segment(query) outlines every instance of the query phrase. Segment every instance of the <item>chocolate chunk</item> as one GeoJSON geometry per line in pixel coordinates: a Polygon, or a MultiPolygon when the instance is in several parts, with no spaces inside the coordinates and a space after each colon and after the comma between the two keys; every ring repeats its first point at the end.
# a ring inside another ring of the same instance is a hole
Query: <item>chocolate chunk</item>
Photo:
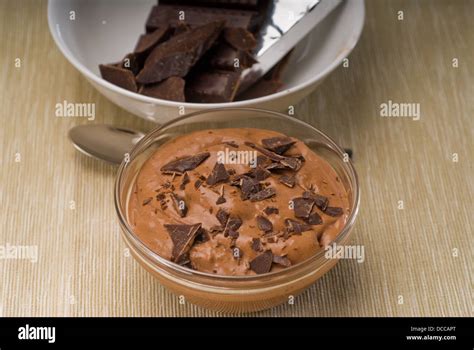
{"type": "Polygon", "coordinates": [[[244,51],[249,51],[253,50],[256,46],[257,42],[255,38],[252,33],[243,28],[236,27],[230,28],[225,28],[223,32],[223,38],[232,46],[237,49],[244,51]]]}
{"type": "Polygon", "coordinates": [[[181,102],[185,102],[185,82],[183,78],[173,76],[166,79],[158,83],[154,84],[144,85],[139,89],[139,93],[146,96],[167,100],[181,102]]]}
{"type": "Polygon", "coordinates": [[[280,161],[280,163],[289,168],[295,171],[297,171],[301,168],[302,162],[299,158],[295,157],[286,157],[280,161]]]}
{"type": "Polygon", "coordinates": [[[197,179],[194,184],[194,186],[196,190],[199,189],[200,185],[201,187],[202,181],[199,179],[197,179]]]}
{"type": "Polygon", "coordinates": [[[258,238],[253,238],[251,243],[251,247],[254,251],[259,252],[263,251],[263,246],[260,239],[258,238]]]}
{"type": "Polygon", "coordinates": [[[219,209],[216,215],[217,218],[219,222],[222,226],[226,226],[229,217],[229,213],[228,213],[223,209],[219,209]]]}
{"type": "Polygon", "coordinates": [[[257,225],[260,230],[265,232],[272,231],[273,229],[273,225],[271,222],[271,221],[264,217],[259,215],[259,216],[256,217],[257,225]]]}
{"type": "Polygon", "coordinates": [[[239,233],[238,231],[230,230],[228,232],[228,236],[233,239],[237,239],[239,237],[239,233]]]}
{"type": "Polygon", "coordinates": [[[229,230],[237,231],[240,227],[242,225],[242,221],[239,217],[233,216],[232,216],[228,219],[226,227],[226,231],[231,231],[229,230]]]}
{"type": "Polygon", "coordinates": [[[288,187],[293,188],[295,185],[296,179],[294,175],[284,175],[279,178],[279,182],[287,186],[288,187]]]}
{"type": "Polygon", "coordinates": [[[159,28],[148,34],[144,34],[140,36],[133,53],[142,54],[147,54],[157,45],[165,40],[169,37],[170,29],[168,25],[159,28]]]}
{"type": "Polygon", "coordinates": [[[173,247],[171,260],[175,262],[188,252],[194,241],[201,227],[200,223],[191,225],[179,224],[165,224],[164,226],[168,233],[173,243],[173,247]]]}
{"type": "Polygon", "coordinates": [[[185,172],[181,181],[180,188],[180,190],[185,190],[186,185],[190,182],[190,179],[187,173],[188,172],[185,172]]]}
{"type": "Polygon", "coordinates": [[[224,228],[221,226],[212,226],[209,230],[211,234],[215,234],[224,232],[224,228]]]}
{"type": "Polygon", "coordinates": [[[261,274],[269,272],[271,268],[273,260],[273,254],[271,250],[267,250],[253,259],[250,263],[250,269],[257,273],[257,274],[261,274]]]}
{"type": "Polygon", "coordinates": [[[128,53],[124,58],[121,63],[120,67],[126,69],[130,70],[136,76],[143,67],[144,61],[144,56],[136,53],[128,53]]]}
{"type": "Polygon", "coordinates": [[[281,256],[273,255],[273,263],[280,265],[284,267],[290,267],[291,265],[291,261],[285,256],[281,256]]]}
{"type": "Polygon", "coordinates": [[[323,223],[321,216],[318,213],[314,212],[310,214],[306,221],[308,224],[313,225],[319,225],[323,223]]]}
{"type": "Polygon", "coordinates": [[[324,196],[317,194],[314,193],[309,191],[305,191],[304,193],[303,191],[303,198],[310,198],[314,200],[315,204],[319,209],[323,211],[326,210],[328,203],[328,198],[324,196]]]}
{"type": "Polygon", "coordinates": [[[145,199],[142,204],[144,206],[150,203],[153,199],[154,198],[150,197],[146,199],[145,199]]]}
{"type": "Polygon", "coordinates": [[[233,101],[240,79],[240,72],[236,72],[219,70],[211,70],[207,71],[200,71],[196,72],[187,78],[187,82],[185,90],[186,100],[188,102],[205,103],[216,103],[229,102],[233,101]]]}
{"type": "Polygon", "coordinates": [[[190,6],[176,5],[160,5],[153,7],[147,20],[146,25],[147,32],[153,31],[156,28],[164,25],[168,25],[173,28],[184,22],[192,28],[198,27],[214,21],[225,21],[227,27],[240,27],[251,30],[255,29],[258,24],[258,18],[256,18],[256,12],[235,10],[216,8],[206,8],[190,6]],[[184,14],[184,19],[181,15],[184,14]]]}
{"type": "Polygon", "coordinates": [[[267,170],[259,166],[257,166],[247,173],[247,174],[253,178],[258,181],[262,181],[271,176],[271,173],[267,170]]]}
{"type": "Polygon", "coordinates": [[[285,219],[285,224],[287,228],[288,233],[300,234],[303,232],[312,230],[311,226],[305,223],[300,222],[292,219],[285,219]]]}
{"type": "Polygon", "coordinates": [[[288,137],[282,136],[279,136],[270,138],[262,139],[261,141],[263,146],[268,149],[276,153],[281,155],[283,154],[293,146],[293,145],[297,142],[292,139],[288,137]]]}
{"type": "Polygon", "coordinates": [[[117,65],[109,64],[105,65],[101,64],[99,67],[102,78],[115,85],[133,92],[137,92],[137,86],[133,72],[130,70],[122,68],[117,65]]]}
{"type": "Polygon", "coordinates": [[[201,57],[212,45],[222,30],[224,22],[220,21],[212,22],[175,36],[155,48],[146,59],[143,70],[137,76],[137,81],[143,84],[147,84],[159,82],[171,76],[184,77],[201,57]]]}
{"type": "Polygon", "coordinates": [[[191,28],[190,26],[183,22],[179,22],[174,30],[173,36],[175,36],[190,30],[191,28]]]}
{"type": "Polygon", "coordinates": [[[275,207],[266,207],[264,210],[264,212],[266,215],[277,214],[279,213],[279,209],[275,207]]]}
{"type": "Polygon", "coordinates": [[[343,209],[339,207],[330,207],[328,206],[324,211],[325,214],[335,217],[339,216],[343,214],[343,209]]]}
{"type": "Polygon", "coordinates": [[[252,194],[250,195],[250,199],[252,202],[264,200],[272,197],[276,195],[276,191],[274,188],[270,187],[268,187],[254,194],[252,194]]]}
{"type": "Polygon", "coordinates": [[[262,155],[258,155],[257,158],[257,163],[256,161],[257,166],[265,167],[270,162],[271,162],[267,157],[262,155]]]}
{"type": "Polygon", "coordinates": [[[216,163],[211,173],[206,180],[206,183],[211,186],[212,186],[220,182],[224,182],[228,180],[229,179],[229,175],[226,170],[224,164],[216,162],[216,163]]]}
{"type": "Polygon", "coordinates": [[[183,198],[174,193],[172,193],[171,196],[173,200],[173,205],[175,209],[180,216],[181,217],[185,217],[187,213],[188,209],[185,202],[183,198]]]}
{"type": "Polygon", "coordinates": [[[271,171],[287,170],[286,169],[286,167],[282,164],[279,162],[272,162],[266,166],[265,169],[271,171]]]}
{"type": "Polygon", "coordinates": [[[220,205],[221,204],[226,203],[226,199],[222,196],[220,196],[216,201],[216,205],[220,205]]]}
{"type": "Polygon", "coordinates": [[[239,148],[239,145],[234,141],[224,141],[223,143],[231,147],[235,148],[239,148]]]}
{"type": "Polygon", "coordinates": [[[295,217],[300,218],[308,218],[311,212],[314,205],[314,201],[312,199],[308,199],[300,197],[292,199],[294,209],[295,217]]]}
{"type": "MultiPolygon", "coordinates": [[[[301,167],[301,160],[295,157],[286,157],[278,154],[274,152],[262,147],[251,142],[245,142],[245,146],[246,145],[258,151],[270,159],[275,162],[278,162],[287,167],[295,171],[298,171],[301,167]]],[[[267,169],[269,169],[268,166],[267,169]]]]}
{"type": "Polygon", "coordinates": [[[201,227],[201,228],[197,234],[195,240],[194,239],[194,244],[197,244],[204,243],[210,240],[211,238],[211,236],[208,231],[201,227]]]}
{"type": "Polygon", "coordinates": [[[248,68],[257,62],[250,54],[244,51],[238,50],[224,43],[222,43],[217,45],[209,51],[203,59],[206,63],[208,62],[210,67],[218,70],[237,71],[242,71],[242,69],[248,68]]]}
{"type": "Polygon", "coordinates": [[[250,196],[259,192],[262,190],[262,186],[258,181],[258,180],[245,176],[244,176],[240,179],[240,183],[241,195],[242,200],[246,200],[250,198],[250,196]]]}
{"type": "Polygon", "coordinates": [[[165,173],[176,173],[181,174],[187,171],[194,170],[198,166],[210,156],[210,152],[203,152],[205,153],[200,153],[193,156],[188,156],[180,158],[170,162],[163,166],[160,170],[165,173]]]}

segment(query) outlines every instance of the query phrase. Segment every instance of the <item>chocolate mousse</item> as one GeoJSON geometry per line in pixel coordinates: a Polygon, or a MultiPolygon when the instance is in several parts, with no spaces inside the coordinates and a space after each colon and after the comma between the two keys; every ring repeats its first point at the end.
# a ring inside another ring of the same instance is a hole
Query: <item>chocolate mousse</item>
{"type": "Polygon", "coordinates": [[[330,164],[311,150],[301,141],[273,131],[249,128],[245,129],[221,129],[200,131],[177,137],[161,146],[144,164],[139,172],[129,199],[128,220],[135,234],[152,250],[164,258],[197,271],[222,275],[248,275],[261,274],[284,269],[301,262],[314,255],[334,240],[344,227],[349,214],[349,195],[337,174],[330,164]]]}

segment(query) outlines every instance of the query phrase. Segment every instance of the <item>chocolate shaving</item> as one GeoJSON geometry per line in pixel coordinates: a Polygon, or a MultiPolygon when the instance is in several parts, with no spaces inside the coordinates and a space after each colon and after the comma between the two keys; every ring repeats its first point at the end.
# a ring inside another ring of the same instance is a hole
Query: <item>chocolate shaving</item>
{"type": "Polygon", "coordinates": [[[281,155],[283,154],[295,144],[297,142],[286,136],[278,136],[276,137],[262,139],[261,142],[264,147],[276,153],[281,155]]]}
{"type": "Polygon", "coordinates": [[[202,181],[199,179],[197,179],[194,184],[194,186],[196,190],[199,189],[200,185],[201,187],[202,181]]]}
{"type": "Polygon", "coordinates": [[[250,195],[250,199],[252,202],[264,200],[272,197],[276,195],[276,191],[274,188],[270,187],[268,187],[254,194],[252,194],[250,195]]]}
{"type": "Polygon", "coordinates": [[[295,176],[293,175],[284,175],[279,178],[279,182],[287,186],[288,187],[292,188],[295,186],[296,180],[295,176]]]}
{"type": "Polygon", "coordinates": [[[273,254],[271,250],[267,250],[253,259],[250,263],[250,269],[254,271],[255,273],[260,274],[266,273],[270,271],[272,265],[273,259],[273,254]]]}
{"type": "Polygon", "coordinates": [[[164,226],[168,233],[173,243],[173,247],[171,260],[175,262],[179,261],[189,250],[193,243],[201,227],[200,223],[191,225],[179,224],[165,224],[164,226]]]}
{"type": "Polygon", "coordinates": [[[243,176],[240,180],[240,182],[241,196],[242,200],[246,200],[250,198],[253,195],[261,191],[262,190],[262,186],[258,181],[258,180],[251,178],[247,176],[243,176]]]}
{"type": "MultiPolygon", "coordinates": [[[[282,164],[282,165],[295,171],[298,171],[301,167],[301,160],[295,157],[288,157],[282,156],[274,152],[255,144],[251,142],[245,142],[245,145],[254,149],[258,151],[267,157],[275,162],[278,162],[282,164]]],[[[265,168],[269,169],[268,167],[265,168]]]]}
{"type": "Polygon", "coordinates": [[[324,211],[325,214],[335,217],[339,216],[343,214],[343,209],[339,207],[330,207],[328,206],[324,211]]]}
{"type": "Polygon", "coordinates": [[[223,227],[226,226],[227,222],[229,218],[229,213],[228,213],[223,209],[219,209],[216,215],[216,219],[217,218],[219,222],[223,227]]]}
{"type": "Polygon", "coordinates": [[[295,217],[300,218],[308,218],[311,212],[314,205],[314,200],[313,200],[309,198],[298,197],[293,199],[293,205],[294,209],[295,217]]]}
{"type": "Polygon", "coordinates": [[[154,198],[150,197],[146,199],[145,199],[142,204],[144,206],[150,203],[153,199],[154,198]]]}
{"type": "Polygon", "coordinates": [[[198,166],[210,156],[210,152],[205,152],[192,156],[188,156],[180,158],[170,162],[163,166],[160,170],[165,173],[175,173],[182,174],[187,171],[194,170],[198,166]]]}
{"type": "Polygon", "coordinates": [[[254,251],[259,252],[263,251],[263,246],[261,240],[258,238],[253,238],[251,243],[251,247],[254,251]]]}
{"type": "Polygon", "coordinates": [[[264,212],[266,215],[277,214],[279,213],[279,209],[275,207],[266,207],[264,210],[264,212]]]}
{"type": "Polygon", "coordinates": [[[259,166],[257,166],[248,172],[247,175],[248,175],[258,181],[262,181],[268,178],[271,174],[269,171],[259,166]]]}
{"type": "Polygon", "coordinates": [[[228,236],[233,239],[237,239],[239,236],[239,232],[234,230],[229,230],[228,232],[228,236]]]}
{"type": "Polygon", "coordinates": [[[280,265],[284,267],[290,267],[291,265],[291,261],[285,256],[281,256],[273,255],[273,263],[280,265]]]}
{"type": "Polygon", "coordinates": [[[226,203],[226,200],[223,196],[219,196],[217,200],[216,201],[216,205],[220,205],[221,204],[226,203]]]}
{"type": "Polygon", "coordinates": [[[180,217],[185,217],[187,213],[188,209],[184,200],[185,199],[181,197],[174,193],[172,193],[171,196],[173,200],[173,205],[180,217]]]}
{"type": "Polygon", "coordinates": [[[190,181],[190,179],[187,173],[188,172],[184,173],[183,177],[181,181],[180,188],[181,190],[185,190],[186,184],[188,184],[190,181]]]}
{"type": "Polygon", "coordinates": [[[238,217],[232,216],[228,219],[226,227],[226,232],[231,230],[236,231],[239,229],[242,224],[242,220],[238,217]]]}
{"type": "Polygon", "coordinates": [[[309,215],[309,216],[306,220],[307,223],[311,225],[319,225],[323,223],[321,216],[318,213],[314,212],[309,215]]]}
{"type": "Polygon", "coordinates": [[[226,181],[229,179],[229,175],[226,170],[224,165],[221,163],[216,162],[216,163],[211,173],[206,180],[206,183],[211,186],[217,184],[217,183],[226,181]]]}
{"type": "Polygon", "coordinates": [[[292,219],[286,219],[285,222],[286,228],[287,226],[287,231],[288,233],[301,234],[301,233],[307,231],[309,231],[313,228],[309,225],[292,219]]]}
{"type": "Polygon", "coordinates": [[[227,141],[223,142],[223,143],[229,146],[234,148],[238,148],[240,146],[234,141],[227,141]]]}
{"type": "Polygon", "coordinates": [[[315,204],[320,210],[325,211],[327,207],[328,203],[328,198],[324,196],[317,194],[314,193],[309,191],[305,191],[303,194],[303,198],[308,198],[312,199],[315,203],[315,204]]]}
{"type": "Polygon", "coordinates": [[[259,215],[259,216],[256,217],[257,225],[260,230],[265,232],[272,231],[273,229],[273,225],[271,222],[271,221],[264,217],[259,215]]]}

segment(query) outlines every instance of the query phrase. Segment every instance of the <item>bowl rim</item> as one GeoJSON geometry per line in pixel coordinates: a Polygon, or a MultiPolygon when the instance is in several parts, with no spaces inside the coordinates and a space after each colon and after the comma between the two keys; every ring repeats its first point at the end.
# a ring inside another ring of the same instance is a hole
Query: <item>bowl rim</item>
{"type": "MultiPolygon", "coordinates": [[[[187,275],[192,275],[206,278],[211,280],[230,281],[254,281],[269,277],[277,277],[284,276],[292,272],[297,272],[301,268],[313,261],[317,261],[325,257],[325,249],[319,251],[314,255],[296,264],[282,270],[255,275],[218,275],[195,270],[180,265],[164,258],[152,250],[136,235],[126,219],[127,215],[123,213],[120,205],[121,192],[120,188],[121,182],[125,168],[129,163],[124,159],[120,165],[116,175],[114,187],[114,202],[117,216],[122,229],[127,236],[127,240],[130,239],[134,242],[134,248],[138,248],[147,254],[146,258],[150,257],[174,271],[180,272],[187,275]]],[[[178,123],[195,116],[210,113],[216,113],[228,111],[262,112],[286,120],[290,120],[299,124],[303,127],[309,128],[320,136],[328,141],[330,146],[339,156],[343,156],[345,152],[332,138],[310,124],[296,118],[279,112],[257,108],[212,108],[187,114],[154,128],[145,135],[132,149],[129,153],[131,159],[142,151],[140,147],[148,147],[147,143],[152,142],[154,137],[162,130],[173,124],[178,123]]],[[[360,185],[357,173],[350,159],[345,164],[350,177],[354,179],[353,198],[351,204],[353,208],[344,226],[332,243],[341,243],[351,231],[359,212],[360,204],[360,185]]]]}
{"type": "MultiPolygon", "coordinates": [[[[180,102],[172,101],[150,97],[133,92],[117,86],[105,80],[101,77],[95,74],[79,61],[72,53],[64,40],[63,40],[57,23],[54,23],[53,12],[53,6],[61,0],[48,0],[47,12],[48,24],[51,35],[57,47],[70,63],[89,80],[114,92],[138,101],[155,105],[162,105],[168,107],[198,108],[202,109],[213,108],[244,107],[258,103],[264,103],[291,94],[296,93],[314,84],[326,76],[339,66],[343,59],[349,56],[359,40],[364,26],[365,18],[365,5],[364,0],[350,0],[358,6],[361,13],[359,22],[354,26],[352,35],[349,36],[346,44],[333,61],[324,69],[306,81],[293,87],[282,90],[272,94],[248,100],[219,103],[202,103],[180,102]]],[[[343,2],[342,6],[346,5],[343,2]]]]}

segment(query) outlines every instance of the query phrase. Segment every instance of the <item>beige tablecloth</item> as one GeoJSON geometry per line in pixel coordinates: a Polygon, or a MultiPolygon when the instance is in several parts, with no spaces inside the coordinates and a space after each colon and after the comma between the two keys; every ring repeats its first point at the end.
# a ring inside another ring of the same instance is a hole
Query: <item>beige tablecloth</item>
{"type": "MultiPolygon", "coordinates": [[[[362,206],[351,242],[365,246],[365,263],[345,259],[296,300],[294,305],[285,305],[257,314],[278,316],[465,316],[473,314],[473,187],[474,49],[474,1],[389,1],[369,0],[367,4],[367,21],[361,40],[351,56],[349,68],[340,67],[311,95],[296,108],[296,115],[332,136],[343,146],[352,148],[362,187],[362,206]],[[407,118],[381,118],[380,104],[389,101],[420,103],[421,119],[417,122],[407,118]],[[397,20],[397,11],[404,11],[404,21],[397,20]],[[453,58],[458,58],[458,67],[453,67],[453,58]]],[[[96,121],[146,130],[152,125],[120,109],[105,99],[67,62],[54,45],[47,28],[46,1],[0,0],[0,121],[0,187],[0,247],[15,245],[38,246],[38,261],[0,259],[0,316],[209,316],[213,313],[188,304],[183,305],[125,253],[114,211],[112,189],[116,168],[78,154],[66,138],[68,129],[87,120],[55,117],[55,104],[64,100],[96,103],[96,121]],[[21,59],[21,68],[15,68],[16,57],[21,59]]]]}

